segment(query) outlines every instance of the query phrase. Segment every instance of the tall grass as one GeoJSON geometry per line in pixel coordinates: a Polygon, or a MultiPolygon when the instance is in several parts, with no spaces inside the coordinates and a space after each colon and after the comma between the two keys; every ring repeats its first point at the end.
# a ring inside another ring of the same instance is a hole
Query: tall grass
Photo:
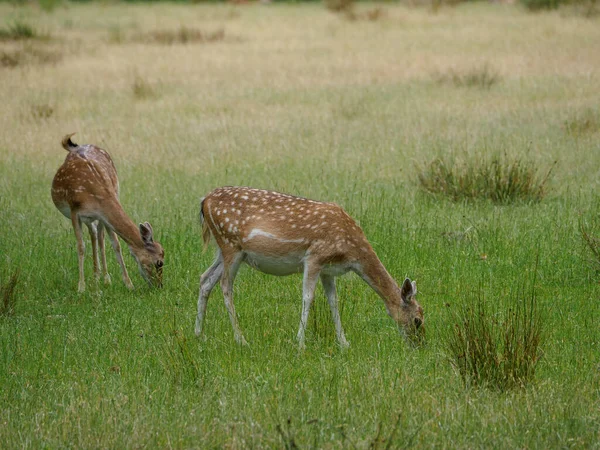
{"type": "Polygon", "coordinates": [[[546,172],[541,174],[538,168],[533,162],[517,158],[510,158],[505,154],[488,156],[483,152],[481,156],[476,156],[463,158],[443,157],[435,159],[419,172],[418,177],[421,188],[428,192],[447,197],[454,201],[467,200],[487,199],[495,203],[504,204],[517,201],[530,202],[538,202],[543,199],[547,191],[546,184],[552,172],[553,165],[546,172]]]}
{"type": "Polygon", "coordinates": [[[500,295],[493,299],[486,299],[481,291],[472,299],[468,299],[458,307],[453,328],[446,341],[447,353],[466,386],[480,386],[504,391],[517,387],[522,387],[533,381],[541,353],[543,325],[536,298],[534,287],[528,297],[521,292],[514,292],[506,298],[500,295]]]}

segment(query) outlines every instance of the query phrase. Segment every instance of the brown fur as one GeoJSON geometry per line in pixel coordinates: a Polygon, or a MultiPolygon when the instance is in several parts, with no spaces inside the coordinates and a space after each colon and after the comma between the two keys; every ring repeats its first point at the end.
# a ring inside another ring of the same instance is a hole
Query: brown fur
{"type": "Polygon", "coordinates": [[[95,275],[99,276],[97,245],[100,244],[104,275],[107,281],[109,277],[106,268],[104,249],[104,228],[108,231],[122,269],[124,282],[131,288],[132,285],[123,262],[117,235],[125,241],[139,264],[145,278],[161,283],[164,251],[158,242],[153,241],[151,227],[146,223],[138,228],[125,213],[119,201],[119,183],[115,166],[109,154],[104,150],[93,145],[77,145],[71,141],[72,133],[62,139],[61,144],[68,152],[64,162],[58,170],[53,180],[51,192],[53,203],[66,217],[70,218],[77,238],[80,270],[79,291],[84,290],[83,267],[83,258],[84,246],[81,233],[81,222],[88,226],[92,240],[95,275]],[[144,239],[140,230],[149,230],[144,239]]]}

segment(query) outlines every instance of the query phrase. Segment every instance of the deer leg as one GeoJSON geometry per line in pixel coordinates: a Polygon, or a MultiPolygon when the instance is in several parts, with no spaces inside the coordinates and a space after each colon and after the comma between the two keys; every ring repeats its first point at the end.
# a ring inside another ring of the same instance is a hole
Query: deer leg
{"type": "Polygon", "coordinates": [[[310,308],[312,303],[317,282],[319,277],[320,267],[310,261],[306,261],[304,265],[303,286],[303,300],[301,320],[297,337],[301,349],[305,349],[305,334],[310,308]]]}
{"type": "Polygon", "coordinates": [[[98,233],[96,223],[92,222],[86,224],[89,231],[90,236],[92,245],[92,249],[93,265],[95,279],[98,280],[100,277],[99,261],[98,254],[98,233]]]}
{"type": "Polygon", "coordinates": [[[222,255],[223,259],[223,264],[222,275],[220,281],[221,288],[223,293],[225,303],[234,332],[234,336],[237,343],[243,345],[248,345],[239,327],[233,300],[233,283],[244,256],[242,252],[229,255],[222,255]]]}
{"type": "Polygon", "coordinates": [[[105,248],[105,240],[104,242],[105,234],[105,228],[102,222],[98,222],[98,243],[100,254],[100,259],[102,268],[102,272],[104,279],[105,284],[110,284],[111,280],[110,276],[108,272],[106,259],[105,248]]]}
{"type": "Polygon", "coordinates": [[[336,331],[336,334],[339,345],[343,348],[349,347],[349,343],[346,339],[342,325],[338,307],[338,300],[335,283],[335,277],[321,274],[321,279],[330,308],[336,331]]]}
{"type": "Polygon", "coordinates": [[[119,242],[118,237],[115,232],[111,229],[107,229],[111,243],[116,254],[116,257],[122,271],[122,279],[125,284],[129,289],[133,289],[133,285],[130,279],[125,265],[123,259],[121,249],[119,242]]]}
{"type": "Polygon", "coordinates": [[[81,226],[81,222],[76,212],[71,211],[71,219],[77,242],[78,259],[79,271],[79,277],[78,292],[85,292],[84,265],[84,259],[85,245],[83,239],[81,226]]]}
{"type": "Polygon", "coordinates": [[[220,280],[223,273],[223,261],[220,250],[218,252],[217,257],[211,266],[201,275],[200,282],[200,289],[198,301],[198,310],[196,319],[195,330],[196,337],[202,334],[203,323],[208,299],[212,290],[218,281],[220,280]]]}

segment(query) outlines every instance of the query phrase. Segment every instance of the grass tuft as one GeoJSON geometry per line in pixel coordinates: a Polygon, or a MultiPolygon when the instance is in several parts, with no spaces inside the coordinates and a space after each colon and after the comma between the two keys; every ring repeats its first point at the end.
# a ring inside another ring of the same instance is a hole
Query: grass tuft
{"type": "Polygon", "coordinates": [[[482,65],[463,72],[459,72],[452,70],[446,73],[434,75],[434,77],[437,82],[441,84],[451,84],[458,87],[463,87],[485,89],[489,89],[501,80],[501,76],[487,64],[482,65]]]}
{"type": "Polygon", "coordinates": [[[197,385],[201,372],[199,363],[193,356],[189,341],[181,331],[175,329],[165,337],[162,354],[165,358],[161,361],[164,370],[171,380],[173,384],[184,385],[197,385]]]}
{"type": "Polygon", "coordinates": [[[54,113],[54,107],[48,104],[37,104],[32,106],[31,113],[34,119],[39,120],[44,120],[50,118],[54,113]]]}
{"type": "Polygon", "coordinates": [[[140,75],[136,73],[132,84],[132,90],[133,96],[137,99],[147,99],[156,96],[156,93],[153,87],[144,79],[140,75]]]}
{"type": "Polygon", "coordinates": [[[155,43],[163,45],[170,45],[194,43],[207,43],[221,41],[225,40],[225,30],[222,28],[212,32],[206,32],[198,29],[182,26],[178,29],[174,30],[156,30],[138,36],[133,40],[140,42],[151,43],[155,43]]]}
{"type": "Polygon", "coordinates": [[[596,269],[600,270],[600,238],[597,237],[595,230],[591,231],[589,226],[585,224],[583,220],[580,220],[579,226],[581,235],[584,242],[587,247],[592,255],[591,264],[596,267],[596,269]]]}
{"type": "Polygon", "coordinates": [[[591,109],[587,109],[565,122],[564,127],[566,133],[572,136],[578,137],[595,133],[600,132],[600,112],[597,110],[591,109]]]}
{"type": "Polygon", "coordinates": [[[516,295],[502,314],[495,314],[490,311],[489,302],[485,300],[481,292],[473,302],[464,303],[456,315],[454,326],[445,344],[450,359],[466,386],[485,387],[502,391],[524,386],[533,380],[539,359],[543,325],[538,311],[535,290],[533,288],[529,299],[522,295],[516,295]]]}
{"type": "Polygon", "coordinates": [[[62,54],[37,48],[29,45],[13,50],[0,51],[0,67],[11,68],[32,64],[43,65],[56,63],[62,59],[62,54]]]}
{"type": "Polygon", "coordinates": [[[452,158],[437,158],[418,174],[418,178],[422,189],[431,193],[447,197],[454,201],[484,199],[490,200],[495,203],[504,204],[517,201],[532,202],[540,202],[546,194],[546,184],[551,174],[554,164],[544,176],[539,176],[537,168],[533,162],[525,161],[519,158],[512,159],[505,155],[501,156],[471,158],[465,162],[452,158]]]}
{"type": "Polygon", "coordinates": [[[16,287],[18,283],[19,277],[19,271],[17,270],[12,273],[12,274],[6,283],[0,284],[0,294],[2,299],[2,303],[0,305],[0,316],[4,316],[6,317],[14,315],[16,303],[16,287]]]}
{"type": "Polygon", "coordinates": [[[40,32],[29,23],[19,20],[15,20],[14,22],[10,23],[4,28],[0,28],[0,41],[16,41],[38,39],[46,40],[50,38],[48,34],[40,32]]]}

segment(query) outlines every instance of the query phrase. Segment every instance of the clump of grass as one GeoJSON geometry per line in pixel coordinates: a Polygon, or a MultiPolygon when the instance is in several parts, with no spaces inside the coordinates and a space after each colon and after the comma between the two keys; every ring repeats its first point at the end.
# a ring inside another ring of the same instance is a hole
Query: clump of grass
{"type": "Polygon", "coordinates": [[[211,32],[206,32],[198,29],[182,26],[176,30],[158,30],[139,35],[135,40],[142,42],[150,42],[165,45],[169,45],[193,43],[205,43],[221,41],[225,39],[225,30],[221,29],[211,32]]]}
{"type": "Polygon", "coordinates": [[[21,40],[44,39],[49,39],[49,35],[38,31],[32,25],[20,20],[15,20],[14,22],[10,23],[4,28],[0,28],[0,41],[17,41],[21,40]]]}
{"type": "Polygon", "coordinates": [[[30,64],[52,64],[62,60],[62,54],[42,49],[28,45],[21,48],[10,50],[0,51],[0,67],[13,68],[30,64]]]}
{"type": "Polygon", "coordinates": [[[473,157],[465,161],[452,158],[437,158],[417,175],[422,189],[431,193],[447,197],[454,201],[484,199],[490,200],[495,203],[502,204],[518,201],[531,202],[540,202],[546,194],[546,184],[556,163],[548,170],[544,176],[539,175],[538,169],[534,163],[517,158],[512,159],[505,155],[489,157],[473,157]]]}
{"type": "Polygon", "coordinates": [[[34,119],[40,120],[44,120],[49,118],[53,115],[54,111],[54,107],[48,104],[37,104],[32,106],[31,113],[34,119]]]}
{"type": "Polygon", "coordinates": [[[520,3],[526,8],[531,11],[549,10],[558,8],[560,4],[565,2],[562,0],[520,0],[520,3]]]}
{"type": "Polygon", "coordinates": [[[156,96],[155,89],[144,79],[140,75],[136,73],[132,84],[132,92],[134,97],[138,99],[145,99],[150,98],[156,96]]]}
{"type": "Polygon", "coordinates": [[[170,334],[165,337],[162,354],[164,357],[162,364],[165,371],[170,376],[173,383],[178,384],[197,384],[200,378],[201,371],[200,363],[194,357],[188,340],[181,331],[174,329],[170,334]]]}
{"type": "Polygon", "coordinates": [[[2,303],[0,305],[0,316],[4,316],[6,317],[14,315],[16,302],[16,287],[18,283],[19,277],[19,271],[17,270],[12,273],[7,282],[0,284],[0,295],[2,299],[2,303]]]}
{"type": "Polygon", "coordinates": [[[452,70],[448,71],[447,73],[434,75],[434,77],[438,83],[447,84],[451,84],[458,87],[463,87],[485,89],[490,89],[495,84],[502,80],[499,74],[487,64],[485,64],[479,67],[476,67],[464,72],[459,72],[452,70]]]}
{"type": "Polygon", "coordinates": [[[326,8],[330,11],[337,13],[349,13],[353,11],[354,7],[354,0],[325,0],[324,4],[326,8]]]}
{"type": "MultiPolygon", "coordinates": [[[[537,364],[541,354],[540,346],[542,339],[543,324],[538,310],[534,287],[528,298],[523,295],[516,295],[502,314],[493,314],[480,291],[475,299],[462,305],[456,314],[454,326],[445,343],[448,356],[461,377],[466,386],[485,387],[502,391],[524,386],[533,380],[537,364]]],[[[496,300],[491,304],[501,303],[496,300]]]]}
{"type": "Polygon", "coordinates": [[[596,133],[600,131],[600,112],[592,109],[587,109],[566,121],[565,120],[564,129],[570,135],[577,137],[584,135],[596,133]]]}
{"type": "Polygon", "coordinates": [[[595,232],[596,230],[591,231],[589,226],[585,224],[583,220],[580,220],[580,232],[583,240],[585,244],[589,250],[592,256],[591,263],[596,269],[600,270],[600,238],[598,238],[595,232]]]}

